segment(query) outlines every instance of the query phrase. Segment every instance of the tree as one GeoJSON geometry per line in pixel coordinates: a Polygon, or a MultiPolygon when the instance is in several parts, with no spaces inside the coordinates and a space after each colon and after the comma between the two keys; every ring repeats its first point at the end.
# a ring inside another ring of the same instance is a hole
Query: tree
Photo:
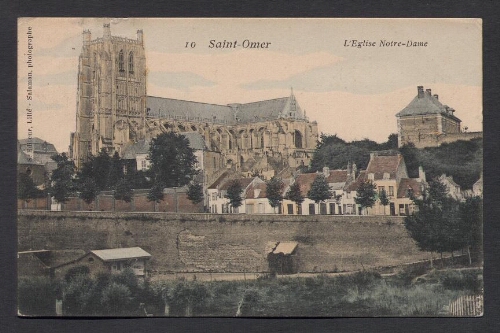
{"type": "Polygon", "coordinates": [[[237,208],[241,206],[242,204],[242,200],[243,200],[241,195],[243,190],[241,183],[237,180],[232,180],[229,184],[225,198],[229,199],[229,203],[232,207],[237,208]]]}
{"type": "Polygon", "coordinates": [[[132,199],[133,193],[132,188],[129,181],[125,180],[126,179],[123,179],[119,180],[114,191],[114,198],[117,200],[121,200],[126,202],[130,202],[132,199]]]}
{"type": "Polygon", "coordinates": [[[154,175],[154,182],[163,184],[166,187],[180,187],[188,184],[197,173],[195,169],[196,158],[194,154],[194,150],[190,148],[188,139],[183,136],[171,132],[161,134],[152,140],[149,152],[149,158],[151,162],[151,170],[154,175]]]}
{"type": "Polygon", "coordinates": [[[274,210],[276,207],[280,207],[281,203],[283,200],[283,191],[284,185],[283,181],[279,178],[275,177],[272,177],[266,184],[266,192],[269,203],[274,210]]]}
{"type": "Polygon", "coordinates": [[[94,179],[90,178],[88,178],[81,183],[80,188],[80,192],[79,197],[85,201],[88,204],[92,203],[96,198],[99,193],[99,189],[94,179]]]}
{"type": "Polygon", "coordinates": [[[467,198],[466,201],[460,204],[460,208],[461,228],[463,236],[463,244],[467,249],[469,260],[469,264],[472,264],[471,251],[473,252],[476,257],[481,258],[482,246],[482,240],[483,234],[482,229],[483,223],[482,197],[477,197],[467,198]]]}
{"type": "Polygon", "coordinates": [[[75,189],[74,179],[75,171],[75,166],[73,162],[74,161],[70,161],[65,153],[61,153],[63,154],[58,154],[51,157],[57,164],[57,168],[52,172],[51,181],[51,186],[49,192],[51,195],[57,202],[62,203],[68,201],[70,195],[74,193],[75,189]]]}
{"type": "Polygon", "coordinates": [[[360,184],[356,191],[357,191],[357,195],[354,199],[356,204],[360,205],[363,209],[371,207],[375,204],[376,200],[376,194],[375,190],[377,185],[368,180],[363,180],[360,184]]]}
{"type": "Polygon", "coordinates": [[[307,192],[307,197],[312,200],[317,204],[322,201],[326,200],[332,197],[332,194],[329,186],[324,175],[322,174],[318,174],[311,185],[311,189],[307,192]]]}
{"type": "Polygon", "coordinates": [[[404,224],[409,234],[415,241],[420,250],[440,253],[458,250],[464,247],[464,231],[462,227],[462,221],[459,208],[459,202],[447,196],[446,186],[438,181],[429,182],[429,188],[423,194],[422,198],[412,198],[418,210],[413,214],[405,217],[404,224]]]}
{"type": "Polygon", "coordinates": [[[386,189],[382,189],[381,193],[379,194],[379,198],[380,204],[384,206],[384,216],[385,214],[385,208],[388,204],[389,206],[390,201],[385,190],[386,189]]]}
{"type": "Polygon", "coordinates": [[[113,156],[109,161],[109,171],[108,175],[107,184],[108,189],[118,186],[119,182],[124,178],[123,163],[123,162],[118,153],[119,152],[115,152],[113,156]]]}
{"type": "Polygon", "coordinates": [[[148,191],[147,197],[148,201],[154,201],[155,203],[159,203],[160,201],[164,199],[163,188],[164,190],[164,185],[161,183],[155,183],[152,188],[148,191]]]}
{"type": "Polygon", "coordinates": [[[300,206],[304,200],[304,196],[302,194],[300,189],[300,185],[296,182],[294,182],[290,187],[285,195],[285,198],[292,201],[296,203],[297,207],[297,214],[301,213],[300,212],[298,207],[300,207],[300,206]]]}
{"type": "MultiPolygon", "coordinates": [[[[312,200],[317,204],[332,197],[332,193],[324,175],[322,174],[318,174],[311,185],[311,187],[307,194],[308,198],[312,200]]],[[[319,210],[321,214],[321,209],[319,209],[319,210]]]]}
{"type": "Polygon", "coordinates": [[[189,200],[190,200],[195,204],[202,202],[204,197],[203,190],[203,185],[199,183],[190,183],[188,187],[187,195],[189,200]]]}
{"type": "Polygon", "coordinates": [[[27,201],[27,202],[32,199],[43,197],[44,193],[42,190],[38,189],[30,176],[25,173],[21,173],[18,175],[17,186],[18,184],[17,190],[17,194],[18,198],[27,201]]]}

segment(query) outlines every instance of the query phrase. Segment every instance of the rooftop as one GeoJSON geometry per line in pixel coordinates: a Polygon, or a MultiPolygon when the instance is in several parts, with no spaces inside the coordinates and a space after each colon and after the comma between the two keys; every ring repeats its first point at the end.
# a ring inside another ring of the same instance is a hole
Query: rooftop
{"type": "Polygon", "coordinates": [[[397,117],[412,116],[420,115],[439,114],[443,115],[456,121],[461,122],[460,119],[453,115],[454,109],[446,105],[443,105],[439,100],[438,95],[432,95],[431,89],[427,89],[424,93],[423,86],[417,86],[417,96],[402,110],[396,114],[397,117]]]}
{"type": "Polygon", "coordinates": [[[130,248],[120,248],[101,250],[94,250],[90,252],[95,255],[104,261],[109,261],[125,259],[142,258],[148,258],[152,256],[150,254],[139,247],[132,247],[130,248]]]}

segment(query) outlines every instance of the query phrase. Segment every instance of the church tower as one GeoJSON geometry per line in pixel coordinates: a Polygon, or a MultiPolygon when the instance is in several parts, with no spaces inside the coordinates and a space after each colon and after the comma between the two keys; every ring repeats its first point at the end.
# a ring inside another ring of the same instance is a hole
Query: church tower
{"type": "Polygon", "coordinates": [[[125,144],[138,141],[145,138],[146,107],[146,63],[143,34],[142,30],[138,30],[136,39],[123,38],[111,35],[110,24],[103,24],[103,37],[92,40],[91,32],[87,29],[83,33],[83,45],[79,60],[76,123],[76,132],[72,134],[70,153],[78,169],[87,160],[90,154],[96,155],[103,149],[112,155],[116,150],[120,153],[125,144]]]}

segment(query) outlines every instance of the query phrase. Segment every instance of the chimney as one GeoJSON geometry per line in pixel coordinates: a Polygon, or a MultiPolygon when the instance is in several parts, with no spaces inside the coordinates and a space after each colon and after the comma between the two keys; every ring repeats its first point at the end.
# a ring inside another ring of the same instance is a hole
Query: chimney
{"type": "Polygon", "coordinates": [[[418,98],[422,98],[424,97],[424,93],[423,86],[417,86],[418,94],[418,98]]]}
{"type": "Polygon", "coordinates": [[[426,175],[424,171],[422,166],[419,166],[419,179],[424,182],[426,182],[426,175]]]}
{"type": "Polygon", "coordinates": [[[103,38],[106,39],[110,39],[111,37],[110,24],[108,23],[103,25],[103,38]]]}
{"type": "Polygon", "coordinates": [[[438,96],[439,95],[435,94],[432,96],[437,100],[438,100],[438,96]]]}
{"type": "Polygon", "coordinates": [[[141,29],[139,30],[137,30],[137,39],[141,45],[142,43],[143,45],[143,30],[141,29]]]}
{"type": "Polygon", "coordinates": [[[426,89],[426,93],[428,96],[432,96],[431,89],[426,89]]]}
{"type": "Polygon", "coordinates": [[[83,33],[83,42],[86,43],[90,43],[91,41],[91,31],[89,30],[84,30],[83,33]]]}

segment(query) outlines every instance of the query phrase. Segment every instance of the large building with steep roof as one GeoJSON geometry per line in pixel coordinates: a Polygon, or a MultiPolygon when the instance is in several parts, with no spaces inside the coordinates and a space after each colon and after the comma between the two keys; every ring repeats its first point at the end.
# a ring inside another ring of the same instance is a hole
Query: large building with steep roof
{"type": "Polygon", "coordinates": [[[79,66],[77,120],[76,132],[72,133],[70,153],[78,168],[90,157],[103,149],[112,155],[116,150],[122,155],[125,149],[132,143],[150,139],[164,132],[175,132],[181,134],[198,133],[203,140],[204,149],[209,152],[203,162],[206,175],[205,184],[209,185],[228,169],[237,173],[256,174],[264,171],[271,175],[309,164],[318,139],[317,123],[309,121],[292,92],[286,97],[248,103],[236,103],[221,105],[151,96],[146,93],[147,71],[142,29],[138,31],[136,39],[112,36],[109,24],[104,26],[104,36],[93,40],[90,31],[85,31],[79,66]]]}
{"type": "Polygon", "coordinates": [[[482,138],[482,132],[463,132],[461,128],[461,120],[454,114],[456,110],[440,102],[438,94],[432,94],[431,89],[424,90],[424,86],[417,86],[417,94],[411,102],[402,110],[396,114],[398,130],[398,143],[399,147],[412,143],[418,148],[438,146],[442,143],[460,140],[470,140],[474,138],[482,138]]]}

